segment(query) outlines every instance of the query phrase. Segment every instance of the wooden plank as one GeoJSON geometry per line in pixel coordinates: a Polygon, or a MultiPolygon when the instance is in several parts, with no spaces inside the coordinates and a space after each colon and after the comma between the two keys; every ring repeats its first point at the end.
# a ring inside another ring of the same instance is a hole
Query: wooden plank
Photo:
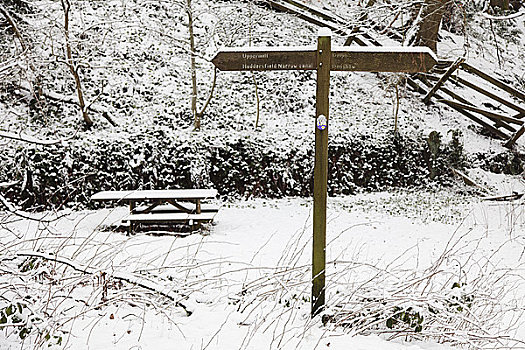
{"type": "MultiPolygon", "coordinates": [[[[446,101],[448,105],[453,104],[460,108],[481,114],[491,119],[495,120],[504,121],[515,124],[519,125],[523,125],[524,121],[522,120],[495,113],[469,105],[453,101],[446,101]]],[[[444,102],[442,99],[440,102],[444,102]]]]}
{"type": "Polygon", "coordinates": [[[448,68],[449,67],[444,68],[434,67],[432,71],[432,73],[441,75],[446,73],[446,72],[448,68]]]}
{"type": "Polygon", "coordinates": [[[413,78],[409,77],[407,77],[407,81],[408,85],[414,89],[414,91],[418,92],[422,94],[426,94],[427,92],[424,88],[419,85],[413,78]]]}
{"type": "Polygon", "coordinates": [[[515,192],[513,194],[507,195],[502,195],[490,196],[482,197],[483,200],[496,201],[510,201],[522,198],[525,194],[525,193],[521,193],[515,192]]]}
{"type": "MultiPolygon", "coordinates": [[[[398,42],[403,42],[403,35],[400,34],[391,27],[386,27],[383,25],[379,25],[377,22],[373,21],[369,21],[372,23],[369,26],[380,34],[386,35],[388,37],[398,42]]],[[[363,21],[358,21],[361,22],[363,21]]]]}
{"type": "Polygon", "coordinates": [[[449,67],[445,73],[437,82],[427,94],[423,99],[424,103],[428,104],[430,101],[430,99],[435,93],[445,82],[459,66],[460,64],[464,62],[465,58],[459,58],[449,67]]]}
{"type": "MultiPolygon", "coordinates": [[[[461,96],[448,89],[449,88],[442,87],[440,90],[444,92],[450,96],[454,99],[455,99],[462,103],[469,105],[474,106],[472,103],[461,96]]],[[[509,131],[513,133],[516,132],[516,129],[507,123],[501,120],[496,120],[495,123],[495,128],[502,127],[509,131]]]]}
{"type": "MultiPolygon", "coordinates": [[[[450,107],[454,109],[473,121],[481,125],[489,131],[501,138],[506,139],[510,137],[493,126],[489,124],[470,113],[460,108],[451,106],[450,107]]],[[[461,96],[442,86],[441,91],[446,93],[453,98],[456,99],[462,103],[469,105],[472,105],[470,101],[468,101],[461,96]]],[[[508,130],[512,132],[516,132],[516,129],[504,122],[499,120],[495,122],[497,127],[503,127],[508,130]]],[[[425,79],[427,77],[426,75],[422,78],[420,74],[415,76],[425,84],[430,85],[425,79]]],[[[443,98],[436,93],[435,92],[435,96],[440,99],[443,98]]],[[[413,86],[409,80],[409,85],[413,86]]],[[[419,91],[423,94],[427,93],[419,91]]]]}
{"type": "Polygon", "coordinates": [[[488,91],[473,83],[458,76],[459,77],[452,77],[451,79],[472,89],[498,102],[504,105],[521,113],[525,113],[525,109],[499,96],[488,91]]]}
{"type": "MultiPolygon", "coordinates": [[[[479,124],[496,136],[505,139],[509,139],[510,137],[508,135],[470,113],[460,108],[453,106],[449,106],[465,116],[475,122],[479,124]]],[[[426,93],[426,90],[422,87],[413,79],[409,77],[406,82],[416,91],[422,93],[426,93]]],[[[442,99],[442,97],[436,93],[435,96],[440,99],[442,99]]],[[[418,75],[415,75],[415,77],[419,78],[418,75]]],[[[424,82],[423,80],[420,81],[424,82]]]]}
{"type": "Polygon", "coordinates": [[[186,223],[191,220],[199,222],[204,221],[213,221],[217,213],[215,212],[211,212],[207,213],[195,214],[180,213],[176,213],[136,214],[131,214],[125,217],[122,221],[128,221],[132,223],[136,223],[140,222],[147,223],[186,223]]]}
{"type": "MultiPolygon", "coordinates": [[[[433,52],[426,47],[351,47],[347,48],[339,48],[332,52],[331,63],[331,70],[340,71],[392,72],[418,72],[431,70],[437,59],[433,52]]],[[[311,70],[316,69],[316,51],[309,47],[288,47],[280,48],[277,52],[275,47],[260,47],[256,48],[236,48],[220,50],[212,61],[217,68],[223,71],[257,71],[280,70],[311,70]]]]}
{"type": "MultiPolygon", "coordinates": [[[[362,47],[368,46],[364,41],[359,38],[360,37],[355,36],[352,40],[356,42],[359,46],[364,46],[362,47]]],[[[350,39],[350,36],[349,39],[348,38],[346,42],[345,40],[344,46],[350,46],[350,45],[352,41],[348,40],[350,39]]]]}
{"type": "Polygon", "coordinates": [[[466,184],[470,186],[476,187],[482,190],[486,193],[490,194],[492,192],[485,187],[479,184],[474,180],[467,175],[460,171],[451,167],[448,168],[453,172],[453,174],[461,178],[464,182],[466,184]]]}
{"type": "Polygon", "coordinates": [[[525,93],[522,92],[498,80],[470,65],[464,62],[461,66],[464,70],[468,72],[476,75],[488,81],[494,85],[516,97],[520,98],[525,101],[525,93]]]}
{"type": "Polygon", "coordinates": [[[298,1],[294,0],[281,0],[280,2],[272,0],[267,0],[271,4],[283,2],[302,10],[304,10],[325,20],[338,22],[344,24],[345,20],[336,15],[315,6],[298,1]]]}
{"type": "Polygon", "coordinates": [[[321,18],[316,18],[310,14],[304,11],[300,11],[295,7],[287,4],[274,1],[270,1],[270,6],[280,11],[289,13],[294,15],[299,18],[304,20],[319,27],[325,27],[331,29],[335,33],[344,36],[346,36],[348,33],[336,24],[321,18]]]}
{"type": "Polygon", "coordinates": [[[154,201],[154,203],[149,205],[150,206],[143,207],[139,210],[138,208],[131,208],[131,205],[130,208],[130,213],[137,213],[140,211],[141,214],[142,213],[148,213],[153,211],[161,203],[158,201],[154,201]]]}
{"type": "Polygon", "coordinates": [[[525,125],[522,125],[520,129],[514,134],[508,142],[504,144],[505,147],[510,148],[515,144],[519,137],[521,137],[525,132],[525,125]]]}
{"type": "Polygon", "coordinates": [[[361,34],[362,36],[375,46],[379,47],[384,46],[381,43],[369,35],[369,34],[365,32],[361,34]]]}
{"type": "Polygon", "coordinates": [[[314,185],[313,204],[313,231],[312,276],[312,290],[311,311],[312,317],[323,311],[325,303],[325,279],[326,257],[326,214],[327,192],[328,166],[328,137],[330,72],[332,55],[331,50],[331,36],[319,36],[317,52],[318,57],[316,103],[315,138],[314,185]],[[318,127],[318,122],[319,118],[325,118],[325,128],[318,127]]]}
{"type": "MultiPolygon", "coordinates": [[[[508,139],[511,137],[500,130],[480,119],[475,116],[472,114],[452,104],[449,104],[447,100],[442,99],[442,101],[439,101],[447,105],[453,109],[459,112],[475,122],[479,124],[496,136],[497,136],[503,139],[508,139]]],[[[439,98],[437,94],[435,96],[439,98]]]]}
{"type": "Polygon", "coordinates": [[[338,48],[332,51],[331,70],[336,71],[355,71],[378,72],[416,72],[429,71],[437,61],[435,54],[428,47],[404,47],[399,46],[395,47],[350,47],[338,48]]]}
{"type": "MultiPolygon", "coordinates": [[[[175,206],[168,204],[161,205],[157,206],[150,211],[152,213],[171,213],[192,211],[196,211],[196,205],[192,203],[179,203],[179,205],[184,206],[185,210],[183,211],[175,206]]],[[[220,208],[219,206],[212,204],[201,204],[201,212],[218,212],[220,208]]],[[[144,211],[149,207],[147,206],[140,206],[134,209],[134,213],[141,214],[148,213],[144,211]]]]}
{"type": "Polygon", "coordinates": [[[96,194],[91,197],[91,200],[96,201],[111,201],[109,200],[126,201],[153,200],[166,200],[170,199],[181,200],[209,199],[217,196],[217,190],[213,189],[180,189],[178,190],[147,190],[125,191],[103,191],[96,194]]]}
{"type": "Polygon", "coordinates": [[[421,75],[421,78],[431,82],[437,82],[440,78],[440,76],[437,76],[432,73],[421,73],[417,75],[421,75]]]}
{"type": "Polygon", "coordinates": [[[440,61],[439,59],[436,65],[436,68],[445,69],[449,69],[447,68],[455,62],[453,61],[444,60],[440,59],[440,61]]]}
{"type": "MultiPolygon", "coordinates": [[[[131,200],[129,203],[129,212],[132,213],[134,211],[136,203],[134,202],[136,201],[131,200]]],[[[134,230],[134,225],[131,221],[128,228],[128,235],[132,235],[134,230]]]]}

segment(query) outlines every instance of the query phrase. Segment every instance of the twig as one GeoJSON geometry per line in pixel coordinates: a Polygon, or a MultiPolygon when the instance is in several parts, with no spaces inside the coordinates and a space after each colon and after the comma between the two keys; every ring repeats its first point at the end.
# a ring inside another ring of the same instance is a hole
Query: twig
{"type": "Polygon", "coordinates": [[[497,21],[514,19],[519,17],[523,15],[525,15],[525,12],[519,12],[505,16],[495,16],[482,12],[481,14],[484,18],[492,21],[495,20],[497,21]]]}
{"type": "Polygon", "coordinates": [[[254,83],[255,89],[256,102],[257,104],[256,109],[257,107],[256,114],[256,118],[255,129],[257,129],[259,124],[260,110],[260,100],[258,91],[258,87],[257,82],[255,76],[255,75],[252,71],[252,78],[254,83]]]}
{"type": "Polygon", "coordinates": [[[10,14],[7,9],[0,4],[0,13],[2,13],[12,28],[15,35],[18,39],[21,45],[23,51],[26,51],[27,46],[26,45],[24,40],[17,26],[15,21],[10,14]]]}
{"type": "MultiPolygon", "coordinates": [[[[146,280],[144,277],[138,276],[131,273],[108,270],[104,271],[108,277],[115,279],[124,281],[138,286],[154,292],[175,302],[175,305],[185,310],[188,317],[193,313],[180,301],[181,296],[175,293],[170,289],[151,281],[146,280]]],[[[100,273],[103,269],[96,269],[92,267],[86,266],[66,258],[54,255],[32,251],[21,251],[15,254],[22,257],[36,257],[66,265],[80,272],[93,275],[100,273]]]]}
{"type": "Polygon", "coordinates": [[[452,171],[454,175],[461,177],[466,184],[472,186],[476,187],[480,189],[486,193],[489,194],[491,193],[490,190],[489,190],[483,186],[477,183],[472,179],[465,174],[458,170],[451,167],[448,168],[452,171]]]}
{"type": "Polygon", "coordinates": [[[490,25],[491,31],[493,35],[496,48],[496,50],[498,62],[499,67],[502,68],[502,64],[500,55],[500,51],[498,43],[497,38],[493,25],[493,21],[491,19],[490,21],[490,25]]]}
{"type": "Polygon", "coordinates": [[[75,63],[72,56],[72,51],[69,34],[69,12],[71,7],[69,0],[61,0],[61,2],[64,14],[64,29],[66,52],[66,64],[74,78],[77,92],[78,100],[78,104],[84,121],[88,127],[92,127],[93,122],[88,113],[84,99],[84,93],[83,93],[81,80],[78,71],[78,67],[75,63]]]}

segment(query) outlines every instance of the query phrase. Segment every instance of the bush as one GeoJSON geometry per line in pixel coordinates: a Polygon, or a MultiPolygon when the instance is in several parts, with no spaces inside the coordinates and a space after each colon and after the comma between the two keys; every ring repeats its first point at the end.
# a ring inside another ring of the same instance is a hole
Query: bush
{"type": "MultiPolygon", "coordinates": [[[[261,133],[230,133],[226,138],[223,134],[207,133],[175,133],[166,129],[146,129],[143,133],[133,135],[122,133],[110,137],[102,135],[91,140],[83,139],[72,141],[67,145],[40,146],[23,144],[3,159],[0,171],[0,181],[19,179],[19,184],[10,188],[6,194],[9,199],[23,207],[55,208],[74,203],[89,203],[89,198],[93,193],[102,190],[164,189],[215,187],[223,197],[258,197],[311,196],[313,187],[314,145],[305,140],[294,146],[261,133]]],[[[374,139],[369,135],[332,135],[329,146],[329,173],[328,190],[330,195],[351,194],[359,190],[377,191],[395,187],[424,186],[433,183],[448,184],[451,178],[446,165],[453,161],[455,167],[461,167],[464,162],[456,138],[449,144],[441,144],[431,153],[426,140],[391,135],[381,140],[374,139]]]]}

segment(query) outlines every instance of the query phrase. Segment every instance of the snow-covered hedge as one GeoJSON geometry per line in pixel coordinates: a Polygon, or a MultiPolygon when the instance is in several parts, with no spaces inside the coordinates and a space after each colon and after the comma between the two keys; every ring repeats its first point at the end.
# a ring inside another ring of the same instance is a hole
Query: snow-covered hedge
{"type": "MultiPolygon", "coordinates": [[[[62,145],[46,146],[22,144],[3,153],[0,181],[20,181],[4,192],[10,200],[24,207],[59,207],[76,203],[89,203],[89,196],[101,190],[161,189],[215,187],[223,197],[253,197],[310,196],[312,192],[314,147],[310,139],[296,140],[278,139],[262,132],[208,133],[174,132],[167,129],[146,129],[140,134],[119,133],[110,135],[85,136],[62,145]]],[[[410,139],[404,136],[392,136],[379,140],[373,140],[371,135],[339,134],[331,138],[329,148],[329,181],[328,188],[330,195],[353,193],[360,190],[381,190],[393,187],[423,186],[433,182],[445,184],[451,180],[446,166],[451,163],[458,168],[463,166],[462,145],[458,143],[440,144],[435,158],[425,139],[410,139]]]]}

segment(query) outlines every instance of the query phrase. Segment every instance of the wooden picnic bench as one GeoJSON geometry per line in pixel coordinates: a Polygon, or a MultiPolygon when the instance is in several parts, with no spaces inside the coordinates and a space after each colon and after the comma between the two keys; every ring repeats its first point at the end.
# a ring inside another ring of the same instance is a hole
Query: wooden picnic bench
{"type": "Polygon", "coordinates": [[[149,224],[169,224],[174,223],[183,224],[187,224],[191,226],[199,225],[204,222],[212,222],[220,207],[211,204],[201,204],[202,200],[213,199],[218,195],[216,189],[180,189],[178,190],[147,190],[125,191],[104,191],[97,193],[90,198],[94,201],[116,201],[129,203],[130,213],[121,221],[129,223],[129,231],[133,233],[134,224],[142,223],[149,224]],[[136,205],[141,202],[141,206],[136,205]]]}

